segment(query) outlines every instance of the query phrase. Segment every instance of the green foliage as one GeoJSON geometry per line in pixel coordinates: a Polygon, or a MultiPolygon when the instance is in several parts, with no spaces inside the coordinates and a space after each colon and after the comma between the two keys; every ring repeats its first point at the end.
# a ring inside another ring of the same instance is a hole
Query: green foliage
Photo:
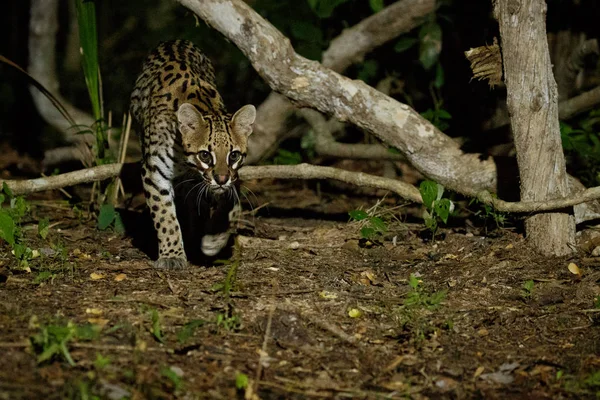
{"type": "Polygon", "coordinates": [[[329,18],[332,14],[335,8],[342,4],[347,2],[349,0],[308,0],[308,4],[315,14],[320,18],[329,18]]]}
{"type": "Polygon", "coordinates": [[[378,216],[372,215],[363,210],[353,210],[348,213],[351,219],[355,221],[363,221],[364,223],[360,230],[360,234],[363,239],[375,240],[383,236],[388,229],[386,222],[382,218],[378,216]]]}
{"type": "Polygon", "coordinates": [[[39,333],[31,337],[31,343],[34,351],[37,355],[37,362],[42,363],[57,359],[62,359],[68,362],[73,367],[75,364],[68,350],[68,344],[72,339],[89,340],[97,339],[102,328],[96,325],[87,324],[79,326],[69,321],[66,325],[53,324],[41,327],[39,333]]]}
{"type": "Polygon", "coordinates": [[[191,337],[195,334],[196,329],[204,325],[207,321],[197,319],[189,322],[185,324],[177,334],[177,338],[179,343],[183,343],[187,341],[191,337]]]}
{"type": "Polygon", "coordinates": [[[440,25],[433,19],[427,23],[422,25],[419,31],[419,40],[420,44],[419,51],[419,60],[422,66],[427,70],[431,69],[438,61],[442,46],[442,31],[440,25]]]}
{"type": "Polygon", "coordinates": [[[178,374],[175,370],[169,367],[164,367],[160,369],[161,376],[168,378],[173,385],[175,393],[183,389],[183,377],[178,374]]]}
{"type": "Polygon", "coordinates": [[[593,307],[596,309],[600,309],[600,296],[596,296],[594,299],[594,303],[593,307]]]}
{"type": "Polygon", "coordinates": [[[423,216],[426,227],[431,231],[434,237],[440,221],[446,224],[449,217],[454,209],[454,203],[449,199],[443,198],[444,188],[443,186],[432,181],[423,181],[420,185],[419,190],[423,199],[423,203],[426,209],[423,212],[423,216]]]}
{"type": "MultiPolygon", "coordinates": [[[[491,205],[486,204],[479,202],[478,198],[472,198],[469,203],[469,207],[473,204],[478,204],[482,207],[473,214],[485,222],[483,223],[487,223],[487,221],[493,220],[497,228],[503,227],[506,222],[507,218],[507,213],[495,210],[491,205]]],[[[494,197],[497,197],[496,193],[491,195],[494,197]]]]}
{"type": "Polygon", "coordinates": [[[9,187],[4,182],[0,198],[0,238],[7,242],[12,248],[12,253],[18,261],[21,268],[27,268],[31,260],[39,254],[35,252],[24,243],[24,238],[21,226],[21,222],[24,216],[29,212],[30,208],[28,204],[22,196],[14,196],[9,187]],[[7,200],[8,200],[8,207],[2,207],[7,200]]]}
{"type": "Polygon", "coordinates": [[[273,160],[274,164],[283,165],[296,165],[302,162],[302,155],[298,152],[294,152],[283,149],[279,149],[277,154],[273,160]]]}
{"type": "Polygon", "coordinates": [[[416,308],[421,307],[430,310],[434,310],[438,308],[446,297],[446,291],[435,292],[428,294],[422,288],[422,281],[413,274],[411,274],[408,283],[411,290],[408,293],[403,303],[404,306],[410,308],[416,308]]]}
{"type": "Polygon", "coordinates": [[[379,66],[379,64],[376,60],[367,60],[362,63],[359,68],[358,75],[358,79],[362,80],[367,83],[371,82],[377,75],[379,66]]]}
{"type": "Polygon", "coordinates": [[[403,37],[398,40],[398,41],[394,47],[394,49],[397,53],[401,53],[409,49],[419,42],[420,41],[416,38],[408,37],[403,37]]]}
{"type": "Polygon", "coordinates": [[[526,299],[528,299],[532,297],[534,288],[534,281],[532,280],[527,280],[527,281],[523,283],[521,296],[526,299]]]}
{"type": "Polygon", "coordinates": [[[105,163],[105,151],[108,147],[108,140],[107,133],[103,126],[103,113],[102,96],[100,82],[100,72],[98,58],[98,46],[95,3],[94,1],[76,0],[76,7],[79,30],[80,42],[80,50],[82,54],[82,66],[88,92],[92,106],[93,115],[96,122],[95,126],[96,142],[96,158],[99,164],[105,163]]]}
{"type": "Polygon", "coordinates": [[[243,390],[247,388],[249,383],[249,379],[247,375],[243,373],[239,372],[237,372],[235,378],[235,385],[238,390],[243,390]]]}
{"type": "Polygon", "coordinates": [[[103,204],[100,208],[98,219],[97,226],[99,230],[105,230],[112,226],[115,232],[121,234],[125,233],[125,228],[119,213],[112,204],[103,204]]]}
{"type": "Polygon", "coordinates": [[[589,112],[579,119],[575,121],[573,125],[561,121],[560,130],[563,148],[565,152],[570,171],[582,179],[583,183],[590,186],[595,186],[600,184],[600,109],[596,109],[589,112]]]}
{"type": "Polygon", "coordinates": [[[49,232],[49,219],[47,218],[42,218],[38,223],[38,234],[42,239],[46,239],[47,236],[49,232]]]}
{"type": "Polygon", "coordinates": [[[165,343],[162,329],[161,325],[160,316],[157,310],[156,309],[152,309],[150,310],[151,320],[151,327],[150,331],[154,338],[159,342],[163,344],[165,343]]]}
{"type": "Polygon", "coordinates": [[[104,369],[106,367],[111,364],[111,360],[108,356],[106,357],[103,356],[99,353],[96,354],[96,359],[94,362],[94,367],[98,370],[104,369]]]}
{"type": "Polygon", "coordinates": [[[241,320],[239,316],[228,312],[226,313],[221,313],[217,314],[216,323],[217,328],[222,328],[228,331],[232,331],[239,330],[241,326],[241,320]]]}
{"type": "Polygon", "coordinates": [[[376,13],[380,11],[384,8],[384,1],[382,0],[369,0],[369,4],[373,12],[376,13]]]}
{"type": "Polygon", "coordinates": [[[430,108],[420,114],[429,121],[440,130],[442,131],[446,130],[449,126],[448,122],[452,117],[447,111],[441,108],[437,108],[433,109],[430,108]]]}
{"type": "Polygon", "coordinates": [[[46,271],[40,271],[36,276],[33,281],[34,284],[40,284],[55,277],[55,273],[54,275],[51,271],[44,270],[46,271]]]}

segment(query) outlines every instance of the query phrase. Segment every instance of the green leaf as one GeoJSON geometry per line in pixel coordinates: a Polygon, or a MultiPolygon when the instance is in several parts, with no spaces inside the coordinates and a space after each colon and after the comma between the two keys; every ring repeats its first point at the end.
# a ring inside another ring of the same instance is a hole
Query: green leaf
{"type": "Polygon", "coordinates": [[[375,229],[374,229],[370,227],[362,227],[360,231],[361,237],[365,239],[371,239],[375,236],[376,232],[375,229]]]}
{"type": "Polygon", "coordinates": [[[323,40],[322,31],[319,27],[312,24],[306,21],[297,21],[292,23],[291,28],[291,33],[294,38],[305,41],[321,43],[323,40]]]}
{"type": "Polygon", "coordinates": [[[176,371],[171,368],[163,367],[160,372],[161,372],[161,375],[167,378],[172,382],[175,389],[177,391],[181,389],[183,385],[183,379],[176,371]]]}
{"type": "Polygon", "coordinates": [[[8,197],[10,198],[13,197],[13,193],[9,186],[8,186],[6,182],[3,182],[2,188],[2,192],[8,197]]]}
{"type": "Polygon", "coordinates": [[[383,233],[387,231],[387,226],[385,222],[379,217],[370,217],[369,221],[371,225],[375,230],[375,231],[379,233],[383,233]]]}
{"type": "Polygon", "coordinates": [[[419,33],[420,40],[419,60],[424,68],[427,70],[434,66],[438,60],[442,45],[442,34],[441,27],[434,21],[422,26],[419,33]]]}
{"type": "Polygon", "coordinates": [[[118,214],[115,209],[113,205],[109,204],[103,204],[100,208],[97,226],[99,230],[104,230],[108,228],[113,222],[118,214]]]}
{"type": "Polygon", "coordinates": [[[448,218],[450,214],[453,204],[449,199],[445,198],[439,200],[435,202],[434,206],[434,210],[435,214],[437,214],[444,223],[447,223],[448,218]]]}
{"type": "Polygon", "coordinates": [[[41,271],[34,279],[33,283],[35,284],[39,284],[48,280],[52,278],[53,276],[53,274],[49,271],[41,271]]]}
{"type": "Polygon", "coordinates": [[[275,156],[273,160],[275,164],[286,165],[294,165],[298,164],[302,162],[302,155],[297,152],[291,152],[287,150],[283,149],[279,149],[277,156],[275,156]]]}
{"type": "Polygon", "coordinates": [[[164,340],[162,330],[160,324],[160,317],[157,310],[152,308],[151,313],[152,327],[151,332],[157,341],[164,344],[164,340]]]}
{"type": "Polygon", "coordinates": [[[415,45],[419,40],[415,38],[409,37],[402,37],[404,38],[400,38],[394,47],[394,51],[398,53],[401,53],[409,49],[415,45]]]}
{"type": "Polygon", "coordinates": [[[15,230],[15,224],[13,218],[4,210],[0,210],[0,238],[4,239],[7,242],[13,247],[15,243],[15,236],[14,238],[15,230]]]}
{"type": "Polygon", "coordinates": [[[11,203],[10,203],[12,211],[13,218],[18,222],[24,216],[25,216],[29,208],[28,204],[27,203],[23,197],[19,196],[20,197],[15,197],[11,198],[11,203]]]}
{"type": "Polygon", "coordinates": [[[348,213],[351,219],[352,218],[354,220],[359,221],[363,220],[369,217],[368,213],[363,210],[353,210],[348,213]]]}
{"type": "Polygon", "coordinates": [[[42,239],[46,239],[47,236],[49,231],[49,219],[47,218],[42,218],[38,223],[38,234],[42,239]]]}
{"type": "Polygon", "coordinates": [[[445,82],[444,71],[442,65],[438,62],[436,65],[436,71],[434,83],[434,87],[438,88],[438,89],[442,88],[445,82]]]}
{"type": "Polygon", "coordinates": [[[369,0],[369,3],[371,8],[374,13],[376,13],[380,11],[384,8],[384,4],[383,0],[369,0]]]}
{"type": "Polygon", "coordinates": [[[378,67],[379,65],[377,61],[373,60],[367,60],[361,65],[358,74],[358,79],[362,80],[367,83],[377,75],[378,67]]]}
{"type": "Polygon", "coordinates": [[[97,369],[102,369],[109,365],[111,361],[109,357],[108,356],[106,357],[103,356],[99,353],[97,353],[96,359],[94,362],[94,367],[97,369]]]}
{"type": "Polygon", "coordinates": [[[432,209],[432,203],[437,199],[438,189],[438,184],[433,181],[428,180],[421,182],[419,189],[421,195],[423,199],[423,203],[427,209],[432,209]]]}
{"type": "Polygon", "coordinates": [[[349,0],[308,0],[309,5],[311,8],[319,18],[326,18],[330,17],[336,7],[348,1],[349,0]]]}
{"type": "Polygon", "coordinates": [[[183,326],[181,330],[177,334],[177,338],[179,343],[183,343],[189,339],[194,333],[197,328],[202,326],[207,322],[203,320],[196,319],[189,322],[183,326]]]}
{"type": "Polygon", "coordinates": [[[438,109],[437,112],[438,118],[443,119],[450,119],[452,118],[451,114],[447,111],[443,109],[438,109]]]}
{"type": "Polygon", "coordinates": [[[417,290],[418,287],[421,281],[420,281],[418,277],[417,278],[414,274],[410,274],[408,282],[409,286],[414,290],[417,290]]]}
{"type": "Polygon", "coordinates": [[[125,232],[125,226],[122,220],[120,213],[117,211],[115,211],[116,214],[114,220],[114,229],[116,233],[120,234],[124,234],[125,232]]]}
{"type": "Polygon", "coordinates": [[[236,387],[238,390],[242,390],[246,388],[248,386],[249,380],[248,376],[246,374],[237,372],[235,379],[235,383],[236,387]]]}

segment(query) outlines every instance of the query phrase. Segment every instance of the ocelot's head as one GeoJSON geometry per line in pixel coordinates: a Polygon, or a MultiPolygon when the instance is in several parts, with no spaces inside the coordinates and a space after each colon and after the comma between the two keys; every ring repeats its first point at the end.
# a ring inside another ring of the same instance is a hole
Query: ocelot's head
{"type": "Polygon", "coordinates": [[[179,130],[181,134],[183,150],[186,156],[186,162],[193,169],[197,170],[202,176],[204,181],[215,194],[224,193],[238,179],[237,170],[243,165],[247,150],[247,140],[252,132],[252,128],[256,115],[256,108],[252,105],[246,105],[239,109],[233,116],[223,115],[201,114],[196,107],[188,103],[184,103],[179,108],[177,113],[179,130]]]}

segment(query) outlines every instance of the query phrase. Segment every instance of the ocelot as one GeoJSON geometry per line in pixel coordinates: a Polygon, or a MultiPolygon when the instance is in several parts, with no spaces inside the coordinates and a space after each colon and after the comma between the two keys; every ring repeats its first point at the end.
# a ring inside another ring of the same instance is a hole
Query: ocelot
{"type": "Polygon", "coordinates": [[[227,113],[221,97],[214,84],[214,70],[209,60],[193,43],[183,40],[162,43],[149,55],[137,80],[131,96],[131,113],[144,130],[141,136],[143,158],[142,163],[142,177],[146,200],[158,238],[160,255],[154,265],[158,268],[181,268],[187,266],[187,258],[184,250],[182,230],[177,217],[175,199],[185,195],[186,199],[193,189],[198,212],[206,228],[201,240],[201,251],[208,256],[217,255],[228,242],[229,232],[221,230],[223,226],[229,227],[229,214],[237,197],[238,176],[237,170],[242,166],[246,155],[248,137],[251,133],[256,114],[255,106],[245,105],[232,115],[227,113]],[[180,194],[176,189],[182,183],[192,184],[192,189],[180,194]],[[211,227],[221,227],[219,232],[211,227]]]}

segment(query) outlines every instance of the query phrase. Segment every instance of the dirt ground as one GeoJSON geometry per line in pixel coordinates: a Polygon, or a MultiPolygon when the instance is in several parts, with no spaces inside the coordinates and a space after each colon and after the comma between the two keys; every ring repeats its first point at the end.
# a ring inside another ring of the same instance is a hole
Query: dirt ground
{"type": "MultiPolygon", "coordinates": [[[[446,228],[435,242],[425,239],[423,224],[406,216],[411,212],[406,208],[392,209],[400,221],[390,220],[381,243],[361,241],[358,222],[348,223],[347,211],[359,208],[368,209],[381,199],[381,193],[358,196],[344,190],[311,184],[265,182],[251,185],[256,216],[242,229],[231,261],[210,266],[192,266],[182,271],[160,271],[153,269],[135,237],[97,230],[94,222],[61,201],[59,192],[28,197],[33,210],[23,229],[31,247],[43,254],[30,262],[31,272],[18,271],[8,245],[0,243],[0,399],[81,398],[184,399],[305,399],[310,398],[355,399],[444,398],[529,399],[593,398],[600,396],[599,310],[597,306],[600,260],[582,252],[568,259],[535,256],[516,229],[501,229],[484,236],[485,230],[462,218],[454,228],[446,228]],[[46,240],[36,236],[37,219],[48,216],[51,226],[46,240]],[[581,274],[570,273],[568,264],[577,264],[581,274]]],[[[381,204],[383,210],[392,208],[397,200],[388,196],[381,204]]]]}

